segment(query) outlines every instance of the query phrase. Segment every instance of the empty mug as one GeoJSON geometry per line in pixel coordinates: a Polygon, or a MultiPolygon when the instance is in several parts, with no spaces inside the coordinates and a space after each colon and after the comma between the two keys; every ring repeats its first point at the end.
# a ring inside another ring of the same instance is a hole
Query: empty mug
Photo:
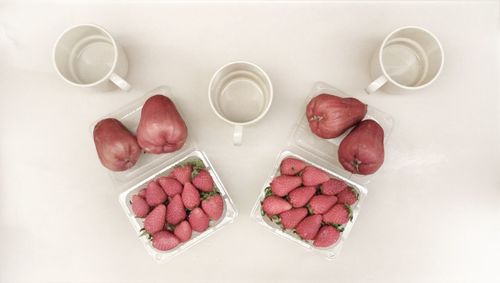
{"type": "Polygon", "coordinates": [[[97,25],[91,24],[81,24],[70,28],[63,32],[56,42],[53,51],[53,62],[58,74],[68,83],[80,87],[92,87],[104,90],[109,90],[115,85],[123,90],[128,91],[131,87],[124,78],[128,71],[128,61],[125,53],[110,34],[103,28],[97,25]]]}
{"type": "Polygon", "coordinates": [[[374,80],[366,89],[366,93],[372,93],[380,89],[389,92],[401,92],[420,89],[430,85],[439,75],[442,69],[444,62],[444,55],[442,47],[438,39],[432,33],[421,27],[407,26],[395,30],[386,37],[374,55],[371,62],[371,75],[374,80]]]}
{"type": "Polygon", "coordinates": [[[210,105],[218,117],[230,124],[234,126],[233,141],[233,145],[241,145],[243,134],[243,126],[255,123],[264,117],[268,111],[272,102],[273,96],[273,90],[271,81],[267,74],[258,66],[250,62],[236,61],[223,66],[215,72],[210,82],[208,92],[210,105]]]}

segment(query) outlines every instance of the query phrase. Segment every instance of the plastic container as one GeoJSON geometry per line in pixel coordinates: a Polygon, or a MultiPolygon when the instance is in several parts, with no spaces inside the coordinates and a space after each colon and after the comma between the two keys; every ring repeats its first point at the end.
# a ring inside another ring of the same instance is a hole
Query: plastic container
{"type": "MultiPolygon", "coordinates": [[[[122,172],[115,172],[108,170],[111,178],[116,186],[123,192],[119,196],[119,201],[125,213],[137,235],[138,239],[143,243],[148,253],[153,256],[157,262],[165,262],[195,245],[205,238],[211,235],[224,226],[232,222],[237,217],[237,212],[232,201],[214,168],[205,153],[197,148],[195,143],[188,133],[188,138],[182,148],[172,153],[156,154],[142,154],[137,163],[131,168],[122,172]],[[166,251],[161,251],[154,248],[150,240],[146,237],[141,235],[141,231],[144,219],[136,218],[132,211],[130,201],[133,195],[137,194],[140,189],[146,187],[147,183],[161,176],[169,175],[170,171],[177,165],[192,161],[195,159],[200,159],[213,179],[215,185],[224,201],[224,210],[223,214],[217,222],[211,221],[208,229],[201,233],[193,232],[192,238],[186,242],[180,244],[172,250],[166,251]]],[[[145,95],[116,111],[100,119],[112,117],[117,119],[125,125],[131,132],[135,133],[138,125],[143,104],[150,97],[157,94],[165,95],[171,98],[175,101],[168,88],[162,86],[146,93],[145,95]]],[[[182,112],[182,107],[176,104],[177,110],[185,120],[185,116],[182,112]]],[[[91,133],[98,121],[91,125],[91,133]]],[[[97,158],[95,162],[99,162],[97,158]]]]}
{"type": "MultiPolygon", "coordinates": [[[[342,97],[349,97],[337,89],[322,82],[316,82],[303,107],[303,111],[297,124],[286,147],[278,156],[269,177],[267,178],[252,210],[251,215],[258,223],[264,226],[278,236],[291,240],[297,244],[308,250],[322,255],[328,259],[333,259],[338,256],[343,245],[349,235],[359,213],[363,202],[368,192],[365,186],[371,179],[373,175],[361,176],[363,175],[355,175],[343,168],[338,160],[337,150],[343,137],[345,137],[350,130],[339,137],[334,139],[323,139],[318,137],[312,133],[309,127],[305,113],[306,106],[312,98],[322,93],[326,93],[342,97]],[[351,205],[352,217],[350,221],[343,227],[343,231],[338,241],[330,247],[324,248],[320,248],[313,246],[311,241],[302,240],[300,237],[289,230],[284,230],[266,216],[262,215],[261,210],[261,203],[265,197],[265,190],[270,184],[273,179],[278,175],[281,162],[285,157],[292,157],[303,160],[307,163],[324,171],[331,176],[344,181],[358,193],[358,200],[355,204],[351,205]]],[[[367,114],[364,119],[372,119],[378,122],[384,130],[384,143],[392,132],[393,122],[392,117],[375,108],[368,106],[367,114]]]]}

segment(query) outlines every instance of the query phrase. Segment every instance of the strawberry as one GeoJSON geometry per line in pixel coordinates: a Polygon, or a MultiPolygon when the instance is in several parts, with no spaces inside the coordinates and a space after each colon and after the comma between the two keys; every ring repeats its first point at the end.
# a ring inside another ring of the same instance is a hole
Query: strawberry
{"type": "Polygon", "coordinates": [[[302,207],[306,205],[314,194],[316,193],[316,191],[315,187],[300,187],[295,189],[288,194],[288,198],[293,207],[302,207]]]}
{"type": "Polygon", "coordinates": [[[202,209],[198,207],[196,207],[196,208],[192,210],[188,217],[189,224],[191,225],[192,230],[196,231],[201,233],[207,229],[209,224],[209,220],[208,216],[204,213],[202,209]]]}
{"type": "Polygon", "coordinates": [[[351,188],[349,188],[341,192],[337,195],[338,199],[338,202],[341,203],[349,205],[353,205],[358,199],[358,194],[351,188]]]}
{"type": "Polygon", "coordinates": [[[180,239],[181,242],[185,242],[189,240],[191,238],[192,234],[192,230],[190,225],[188,221],[184,220],[175,227],[174,232],[175,236],[180,239]]]}
{"type": "Polygon", "coordinates": [[[301,177],[296,176],[292,176],[282,175],[275,178],[274,179],[271,183],[271,187],[273,194],[282,197],[286,195],[291,191],[301,185],[302,181],[301,177]]]}
{"type": "Polygon", "coordinates": [[[335,178],[332,178],[322,184],[321,185],[321,190],[322,194],[327,195],[335,195],[347,188],[347,184],[343,181],[335,178]]]}
{"type": "Polygon", "coordinates": [[[320,228],[322,219],[322,216],[317,214],[318,215],[312,215],[305,218],[296,226],[295,230],[298,235],[303,239],[306,240],[310,240],[314,239],[320,228]]]}
{"type": "Polygon", "coordinates": [[[343,204],[335,204],[327,213],[323,214],[323,221],[326,223],[331,224],[340,225],[344,224],[348,222],[350,218],[350,209],[343,204]]]}
{"type": "Polygon", "coordinates": [[[184,184],[183,185],[191,180],[192,168],[192,166],[190,165],[184,165],[177,167],[171,172],[169,176],[174,178],[182,184],[184,184]]]}
{"type": "Polygon", "coordinates": [[[309,207],[312,213],[315,214],[322,214],[327,212],[337,201],[337,197],[335,196],[319,195],[314,195],[309,202],[309,207]]]}
{"type": "Polygon", "coordinates": [[[200,170],[197,175],[193,177],[192,181],[193,185],[201,191],[205,192],[209,192],[213,191],[214,185],[214,183],[212,178],[210,174],[205,170],[200,170]]]}
{"type": "Polygon", "coordinates": [[[182,200],[184,204],[185,207],[191,210],[200,205],[200,194],[196,188],[189,182],[186,182],[184,186],[182,194],[182,200]]]}
{"type": "Polygon", "coordinates": [[[158,185],[155,181],[151,181],[148,185],[147,187],[146,194],[146,199],[147,203],[151,206],[155,206],[160,204],[166,201],[167,200],[167,196],[163,190],[160,185],[158,185]]]}
{"type": "Polygon", "coordinates": [[[329,225],[324,225],[326,226],[321,227],[314,240],[313,245],[317,247],[328,247],[334,244],[338,240],[340,236],[340,232],[335,228],[329,225]]]}
{"type": "Polygon", "coordinates": [[[262,204],[262,207],[264,211],[267,215],[271,216],[282,213],[283,212],[291,209],[292,205],[285,200],[279,197],[272,195],[266,198],[265,198],[262,204]]]}
{"type": "Polygon", "coordinates": [[[138,194],[139,196],[145,199],[146,195],[146,190],[148,189],[144,188],[140,190],[138,194]]]}
{"type": "Polygon", "coordinates": [[[166,207],[164,204],[160,204],[151,211],[146,217],[144,221],[144,228],[149,234],[153,234],[163,229],[165,224],[166,212],[166,207]]]}
{"type": "Polygon", "coordinates": [[[184,205],[180,195],[176,194],[171,200],[167,206],[166,219],[167,223],[173,224],[177,224],[186,218],[186,213],[184,205]]]}
{"type": "Polygon", "coordinates": [[[168,177],[165,176],[158,178],[157,181],[167,195],[167,196],[172,197],[176,195],[182,193],[183,187],[183,186],[180,182],[175,179],[171,177],[168,177]]]}
{"type": "Polygon", "coordinates": [[[281,213],[280,215],[281,223],[284,229],[291,229],[295,228],[295,226],[307,216],[308,212],[306,208],[295,208],[281,213]]]}
{"type": "Polygon", "coordinates": [[[164,251],[170,250],[176,247],[180,242],[180,241],[175,235],[170,232],[166,231],[161,231],[154,234],[153,233],[152,240],[152,246],[159,250],[164,251]]]}
{"type": "Polygon", "coordinates": [[[146,217],[150,210],[150,208],[146,201],[141,197],[138,195],[134,195],[132,198],[131,204],[132,206],[132,210],[134,213],[136,217],[142,218],[146,217]]]}
{"type": "Polygon", "coordinates": [[[304,186],[316,186],[329,180],[331,178],[329,178],[328,174],[323,171],[322,170],[312,166],[308,166],[303,169],[301,176],[304,186]]]}
{"type": "Polygon", "coordinates": [[[289,157],[282,160],[280,168],[280,171],[282,175],[296,175],[306,167],[306,165],[304,161],[294,158],[289,157]]]}
{"type": "Polygon", "coordinates": [[[201,206],[203,210],[208,216],[211,220],[218,220],[222,215],[224,208],[224,202],[220,194],[216,194],[214,195],[209,197],[201,202],[201,206]]]}

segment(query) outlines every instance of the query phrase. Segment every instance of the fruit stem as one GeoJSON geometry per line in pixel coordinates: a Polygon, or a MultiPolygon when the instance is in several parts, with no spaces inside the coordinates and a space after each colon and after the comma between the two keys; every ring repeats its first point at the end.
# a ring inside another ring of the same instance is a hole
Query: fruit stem
{"type": "Polygon", "coordinates": [[[357,160],[359,159],[354,159],[351,163],[354,168],[357,174],[358,172],[359,174],[359,165],[361,165],[361,161],[357,160]]]}

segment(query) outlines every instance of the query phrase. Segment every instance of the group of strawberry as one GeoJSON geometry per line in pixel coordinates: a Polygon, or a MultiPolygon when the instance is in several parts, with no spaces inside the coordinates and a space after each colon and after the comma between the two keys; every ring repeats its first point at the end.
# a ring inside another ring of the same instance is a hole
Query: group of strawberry
{"type": "Polygon", "coordinates": [[[193,231],[201,233],[208,228],[211,220],[216,221],[221,218],[224,210],[224,201],[214,184],[212,178],[200,159],[177,166],[168,176],[160,177],[148,183],[147,187],[140,190],[138,194],[133,196],[131,200],[132,211],[137,218],[144,218],[142,231],[152,240],[153,247],[163,252],[174,248],[181,243],[190,240],[193,231]]]}
{"type": "Polygon", "coordinates": [[[268,188],[266,188],[265,197],[261,204],[262,216],[266,215],[272,221],[284,229],[291,230],[304,240],[313,241],[313,245],[317,247],[328,247],[337,242],[346,223],[352,219],[352,211],[350,207],[358,201],[358,193],[354,188],[350,187],[342,180],[331,177],[325,172],[313,166],[307,165],[304,161],[289,157],[282,160],[280,167],[281,175],[275,177],[268,188]]]}

